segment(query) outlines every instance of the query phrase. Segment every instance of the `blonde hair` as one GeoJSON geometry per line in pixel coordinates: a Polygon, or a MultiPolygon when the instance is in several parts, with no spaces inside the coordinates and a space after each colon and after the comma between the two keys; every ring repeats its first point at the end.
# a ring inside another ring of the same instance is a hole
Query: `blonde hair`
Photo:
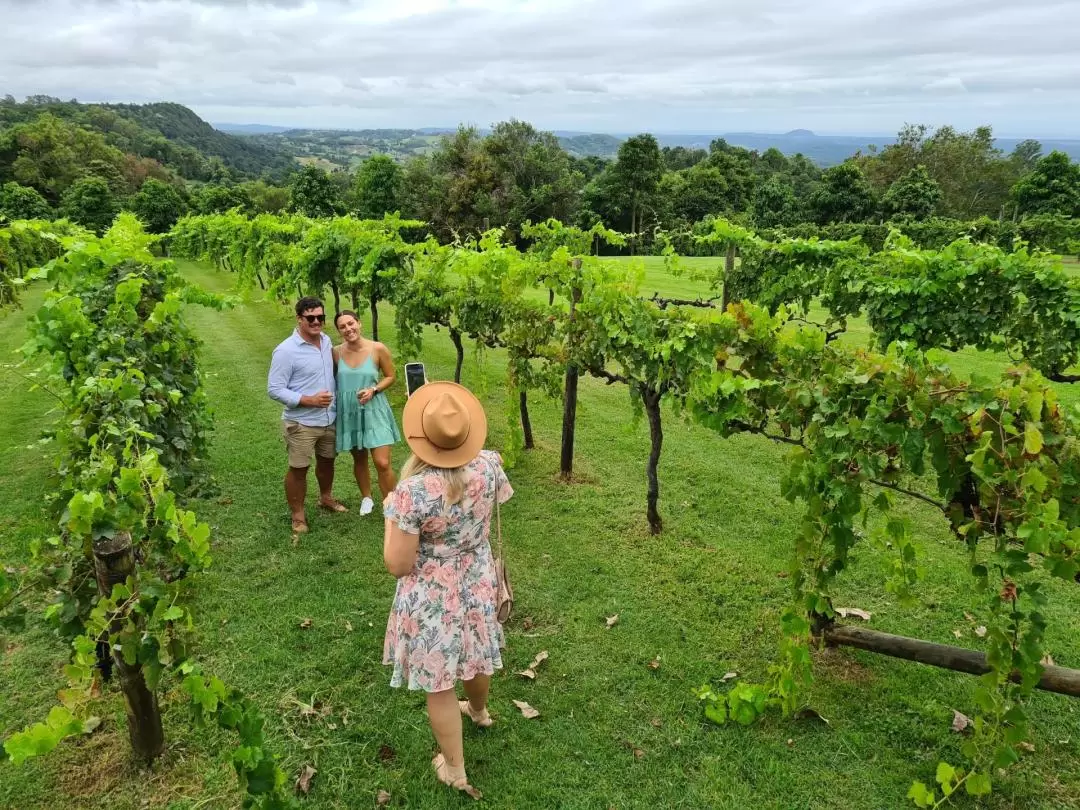
{"type": "Polygon", "coordinates": [[[431,465],[414,455],[410,455],[401,469],[400,478],[403,481],[416,475],[432,472],[443,478],[445,485],[445,498],[448,505],[459,503],[463,498],[469,478],[468,472],[464,465],[454,468],[439,468],[431,465]]]}

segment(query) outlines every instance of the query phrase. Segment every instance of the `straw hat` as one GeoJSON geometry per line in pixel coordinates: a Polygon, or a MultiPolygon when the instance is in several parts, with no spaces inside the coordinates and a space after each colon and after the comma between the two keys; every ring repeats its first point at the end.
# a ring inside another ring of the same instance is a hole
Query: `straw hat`
{"type": "Polygon", "coordinates": [[[403,410],[402,421],[406,441],[413,453],[425,463],[438,468],[454,468],[466,464],[478,455],[486,440],[487,420],[483,407],[474,394],[461,385],[446,381],[435,381],[424,384],[409,397],[403,410]]]}

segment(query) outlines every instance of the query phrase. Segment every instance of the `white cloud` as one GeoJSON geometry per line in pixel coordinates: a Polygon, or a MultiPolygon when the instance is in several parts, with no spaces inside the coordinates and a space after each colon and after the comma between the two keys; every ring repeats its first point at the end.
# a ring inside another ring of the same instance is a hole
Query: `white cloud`
{"type": "Polygon", "coordinates": [[[1010,0],[820,0],[816,3],[770,0],[729,5],[707,0],[342,0],[35,0],[0,0],[0,92],[123,101],[169,100],[184,103],[211,120],[356,127],[488,124],[514,115],[544,127],[620,131],[791,129],[890,133],[906,121],[969,127],[990,122],[1001,135],[1080,135],[1080,62],[1074,55],[1080,5],[1069,0],[1030,0],[1021,6],[1010,0]]]}

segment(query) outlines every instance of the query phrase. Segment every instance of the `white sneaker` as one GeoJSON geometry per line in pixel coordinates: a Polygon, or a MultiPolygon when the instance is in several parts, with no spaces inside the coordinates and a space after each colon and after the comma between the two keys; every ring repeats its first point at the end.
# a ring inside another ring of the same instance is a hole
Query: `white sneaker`
{"type": "Polygon", "coordinates": [[[369,497],[364,497],[361,503],[360,510],[359,512],[361,516],[368,515],[372,513],[374,505],[374,501],[369,497]]]}

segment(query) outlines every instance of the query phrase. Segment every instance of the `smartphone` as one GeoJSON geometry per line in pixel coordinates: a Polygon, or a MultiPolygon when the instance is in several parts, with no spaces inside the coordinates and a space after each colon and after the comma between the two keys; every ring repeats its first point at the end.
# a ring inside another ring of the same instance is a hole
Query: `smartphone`
{"type": "Polygon", "coordinates": [[[406,363],[405,368],[407,395],[411,396],[416,390],[427,382],[424,363],[416,362],[406,363]]]}

